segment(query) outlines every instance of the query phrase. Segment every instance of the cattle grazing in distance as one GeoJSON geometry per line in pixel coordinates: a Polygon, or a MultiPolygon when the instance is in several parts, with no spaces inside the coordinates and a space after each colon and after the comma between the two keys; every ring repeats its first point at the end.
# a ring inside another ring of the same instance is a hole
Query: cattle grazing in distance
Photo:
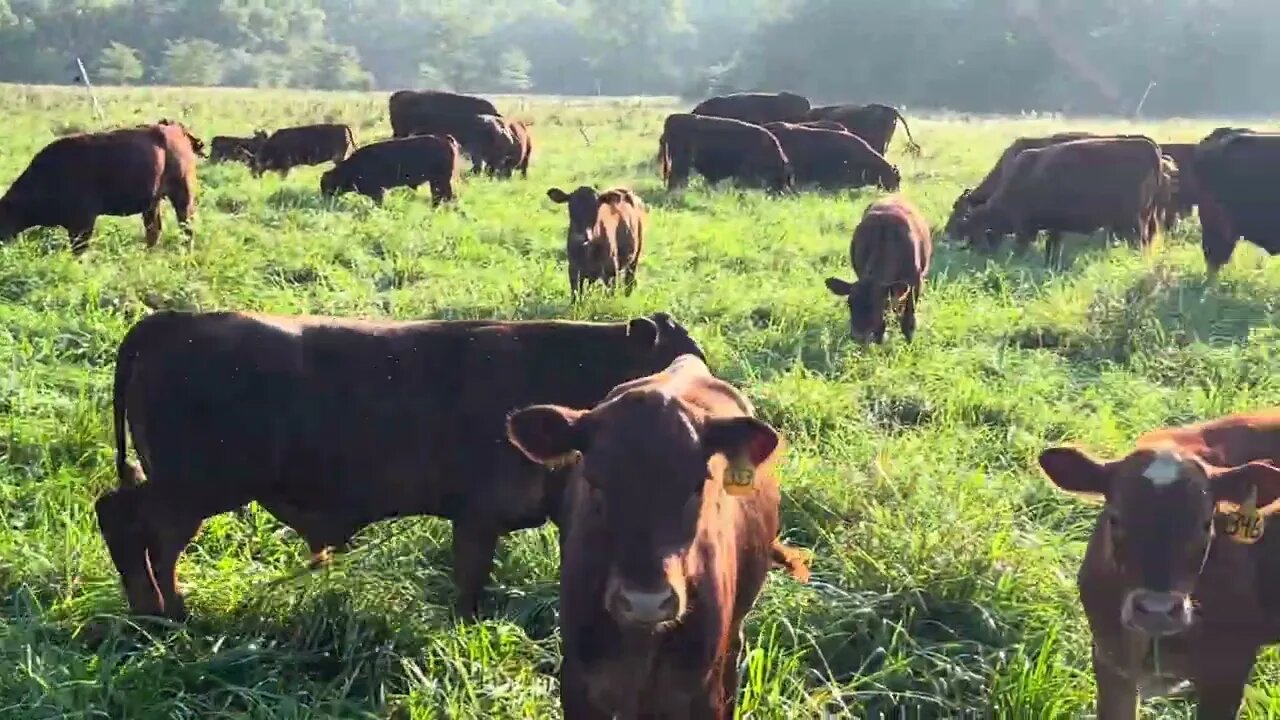
{"type": "Polygon", "coordinates": [[[275,171],[286,177],[293,167],[318,165],[328,162],[339,163],[357,147],[353,132],[347,124],[326,123],[278,129],[270,135],[260,148],[253,162],[253,175],[259,176],[268,171],[275,171]]]}
{"type": "Polygon", "coordinates": [[[763,127],[775,136],[791,164],[796,185],[814,185],[826,189],[853,188],[876,184],[892,193],[899,189],[901,180],[900,171],[872,148],[861,138],[849,132],[815,128],[785,123],[768,123],[763,127]]]}
{"type": "Polygon", "coordinates": [[[491,174],[502,168],[516,148],[517,139],[510,132],[503,118],[492,115],[458,114],[447,114],[419,115],[408,135],[451,135],[458,141],[463,151],[472,159],[472,174],[478,174],[487,167],[491,174]]]}
{"type": "Polygon", "coordinates": [[[810,101],[803,96],[788,92],[778,93],[738,93],[713,97],[703,101],[691,110],[690,114],[734,119],[755,124],[762,124],[775,121],[796,122],[805,120],[810,108],[810,101]]]}
{"type": "Polygon", "coordinates": [[[355,192],[370,198],[380,205],[387,190],[396,187],[408,187],[415,190],[422,184],[428,184],[431,189],[433,206],[455,199],[454,185],[458,180],[462,162],[459,145],[452,136],[427,135],[380,141],[359,148],[347,158],[322,174],[320,184],[322,194],[331,197],[343,192],[355,192]]]}
{"type": "Polygon", "coordinates": [[[30,227],[62,227],[68,231],[72,251],[78,254],[86,250],[98,217],[142,215],[147,248],[154,247],[161,234],[160,202],[169,201],[189,242],[194,235],[190,223],[195,213],[196,159],[189,134],[180,123],[158,124],[103,132],[71,135],[56,139],[37,152],[28,165],[0,199],[0,241],[9,240],[30,227]]]}
{"type": "Polygon", "coordinates": [[[501,118],[506,132],[511,139],[511,144],[507,149],[506,155],[497,171],[499,177],[510,178],[515,170],[521,171],[522,178],[527,178],[529,165],[533,150],[532,138],[529,128],[532,122],[501,118]]]}
{"type": "Polygon", "coordinates": [[[118,488],[102,495],[95,505],[100,528],[134,613],[182,618],[188,615],[174,577],[177,560],[204,520],[254,501],[298,533],[318,562],[371,522],[403,516],[430,515],[451,520],[453,528],[453,569],[460,615],[474,617],[500,535],[558,520],[564,474],[533,463],[505,442],[505,418],[512,408],[539,403],[591,406],[618,384],[659,371],[680,355],[702,353],[683,327],[663,313],[619,323],[463,321],[399,322],[227,312],[202,313],[162,311],[143,318],[127,332],[118,349],[112,397],[118,488]],[[129,461],[127,449],[130,434],[141,463],[129,461]]]}
{"type": "Polygon", "coordinates": [[[885,155],[896,131],[896,125],[900,120],[908,138],[907,150],[909,154],[919,155],[921,150],[912,137],[905,117],[895,108],[880,104],[854,105],[844,104],[811,108],[805,119],[812,121],[824,120],[837,122],[850,132],[864,139],[878,154],[885,155]]]}
{"type": "Polygon", "coordinates": [[[1242,237],[1273,255],[1280,254],[1280,204],[1276,200],[1276,188],[1280,178],[1280,134],[1220,128],[1199,143],[1194,153],[1193,167],[1198,190],[1198,211],[1202,229],[1202,248],[1209,274],[1215,274],[1228,263],[1238,242],[1242,237]]]}
{"type": "Polygon", "coordinates": [[[725,118],[676,113],[667,117],[659,143],[662,176],[669,190],[686,186],[692,170],[696,170],[712,185],[731,176],[745,185],[762,186],[777,192],[791,188],[794,180],[791,164],[775,136],[761,126],[725,118]]]}
{"type": "Polygon", "coordinates": [[[240,162],[251,166],[255,157],[268,137],[266,131],[256,130],[253,136],[247,137],[225,136],[216,136],[211,140],[209,161],[214,162],[240,162]]]}
{"type": "Polygon", "coordinates": [[[987,236],[996,241],[1005,234],[1016,234],[1020,253],[1034,240],[1039,230],[1047,231],[1046,264],[1060,260],[1062,232],[1090,233],[1102,227],[1148,250],[1158,229],[1158,201],[1177,180],[1169,175],[1158,145],[1147,137],[1134,136],[1083,139],[1023,151],[1016,156],[988,202],[973,208],[959,224],[958,231],[968,237],[987,236]]]}
{"type": "Polygon", "coordinates": [[[1139,699],[1167,694],[1185,681],[1191,683],[1198,699],[1197,718],[1235,718],[1259,650],[1280,641],[1275,619],[1280,611],[1280,533],[1263,532],[1267,519],[1256,512],[1280,497],[1280,412],[1274,411],[1228,416],[1193,425],[1153,431],[1139,438],[1135,450],[1120,459],[1100,460],[1073,446],[1048,448],[1039,455],[1039,464],[1052,482],[1062,490],[1104,500],[1077,577],[1079,594],[1092,636],[1097,718],[1137,718],[1139,699]]]}
{"type": "Polygon", "coordinates": [[[596,406],[533,405],[512,413],[507,422],[509,440],[531,459],[554,466],[567,457],[577,458],[577,470],[568,482],[561,539],[560,620],[563,651],[560,679],[562,712],[565,718],[648,717],[732,719],[737,699],[740,630],[772,566],[785,567],[797,580],[808,581],[808,569],[800,552],[779,542],[779,488],[773,470],[784,444],[776,430],[755,417],[753,406],[737,388],[713,376],[700,358],[685,355],[657,374],[620,385],[596,406]]]}
{"type": "Polygon", "coordinates": [[[629,296],[635,287],[635,276],[642,251],[647,214],[644,203],[634,192],[626,188],[615,188],[599,193],[592,187],[582,186],[569,193],[553,186],[546,194],[554,202],[567,205],[569,216],[566,245],[571,295],[576,300],[586,282],[599,281],[612,291],[618,276],[622,276],[624,291],[629,296]]]}
{"type": "Polygon", "coordinates": [[[420,118],[436,115],[479,115],[502,116],[490,101],[478,97],[443,91],[430,90],[424,91],[400,90],[390,95],[388,109],[394,137],[404,137],[419,132],[420,118]]]}
{"type": "Polygon", "coordinates": [[[850,328],[853,339],[861,343],[882,343],[886,332],[885,310],[891,309],[898,317],[901,332],[908,342],[912,341],[916,327],[916,310],[922,294],[932,255],[932,242],[928,223],[916,207],[898,195],[872,202],[866,209],[851,238],[850,259],[856,278],[853,284],[830,276],[825,284],[833,294],[846,298],[850,313],[850,328]]]}

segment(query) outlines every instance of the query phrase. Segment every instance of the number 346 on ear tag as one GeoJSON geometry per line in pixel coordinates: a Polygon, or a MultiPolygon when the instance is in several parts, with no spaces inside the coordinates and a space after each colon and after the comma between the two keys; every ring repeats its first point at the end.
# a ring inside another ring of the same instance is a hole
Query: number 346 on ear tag
{"type": "Polygon", "coordinates": [[[743,496],[752,494],[756,471],[756,467],[745,454],[739,454],[730,459],[724,475],[724,485],[727,493],[736,496],[743,496]]]}
{"type": "Polygon", "coordinates": [[[1260,540],[1264,532],[1265,520],[1257,511],[1256,502],[1257,491],[1255,486],[1251,491],[1244,503],[1235,511],[1226,513],[1223,520],[1223,531],[1232,541],[1245,544],[1252,544],[1260,540]]]}

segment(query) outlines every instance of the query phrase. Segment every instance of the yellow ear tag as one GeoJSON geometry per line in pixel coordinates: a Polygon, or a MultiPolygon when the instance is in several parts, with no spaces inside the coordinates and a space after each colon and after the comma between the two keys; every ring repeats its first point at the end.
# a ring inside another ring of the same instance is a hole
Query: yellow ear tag
{"type": "Polygon", "coordinates": [[[752,494],[756,471],[756,467],[745,453],[740,453],[729,460],[724,476],[724,486],[727,493],[736,496],[744,496],[752,494]]]}
{"type": "Polygon", "coordinates": [[[1224,514],[1223,531],[1234,542],[1246,544],[1252,544],[1261,539],[1264,531],[1265,518],[1257,513],[1256,500],[1257,491],[1256,486],[1251,489],[1245,501],[1237,510],[1224,514]]]}

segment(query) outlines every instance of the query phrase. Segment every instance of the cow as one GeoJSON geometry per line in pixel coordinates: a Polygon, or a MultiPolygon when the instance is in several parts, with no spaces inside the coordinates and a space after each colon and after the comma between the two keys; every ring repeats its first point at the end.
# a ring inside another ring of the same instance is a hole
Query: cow
{"type": "Polygon", "coordinates": [[[74,254],[85,252],[99,216],[142,215],[147,248],[155,247],[161,232],[160,202],[168,200],[189,243],[193,237],[191,222],[195,214],[196,176],[196,156],[188,132],[179,124],[160,124],[67,136],[56,139],[37,152],[28,165],[0,199],[0,242],[9,240],[29,228],[45,225],[66,228],[74,254]]]}
{"type": "Polygon", "coordinates": [[[433,207],[455,198],[454,183],[458,180],[461,163],[460,148],[456,140],[450,136],[427,135],[381,141],[360,147],[347,158],[322,174],[320,184],[322,195],[330,197],[349,191],[364,195],[380,205],[387,189],[397,187],[408,187],[414,190],[424,183],[431,187],[433,207]]]}
{"type": "Polygon", "coordinates": [[[450,135],[457,139],[462,149],[472,159],[472,174],[478,174],[487,167],[490,175],[504,167],[514,153],[519,151],[518,139],[514,136],[503,118],[495,115],[449,114],[418,115],[408,135],[450,135]]]}
{"type": "Polygon", "coordinates": [[[836,131],[785,123],[768,123],[763,127],[776,137],[792,166],[796,185],[814,185],[828,189],[877,185],[891,192],[899,190],[901,178],[900,171],[872,148],[861,138],[844,130],[836,131]]]}
{"type": "Polygon", "coordinates": [[[515,170],[519,170],[523,178],[527,178],[528,168],[533,150],[532,138],[529,130],[530,122],[503,118],[503,123],[507,133],[512,141],[498,171],[499,177],[510,178],[515,170]]]}
{"type": "Polygon", "coordinates": [[[490,101],[474,96],[434,90],[421,91],[401,90],[391,94],[388,104],[389,115],[394,137],[406,137],[414,133],[420,117],[442,114],[482,115],[498,116],[502,115],[490,101]]]}
{"type": "Polygon", "coordinates": [[[778,121],[797,122],[805,120],[810,108],[810,101],[803,96],[788,92],[778,93],[738,93],[713,97],[703,101],[694,107],[690,112],[695,115],[728,118],[756,124],[778,121]]]}
{"type": "Polygon", "coordinates": [[[1157,430],[1139,437],[1134,450],[1115,460],[1101,460],[1074,446],[1049,447],[1039,455],[1039,465],[1054,485],[1064,491],[1104,499],[1077,576],[1078,593],[1092,634],[1092,662],[1097,688],[1097,718],[1136,719],[1139,699],[1166,694],[1188,680],[1198,695],[1197,718],[1235,718],[1259,650],[1280,640],[1280,536],[1263,532],[1267,511],[1258,512],[1280,497],[1280,411],[1272,410],[1223,417],[1192,425],[1157,430]]]}
{"type": "Polygon", "coordinates": [[[1219,129],[1199,143],[1195,151],[1192,164],[1198,191],[1198,212],[1202,228],[1202,248],[1209,274],[1214,275],[1229,261],[1237,244],[1242,237],[1262,248],[1270,255],[1280,254],[1280,206],[1276,202],[1274,189],[1280,178],[1280,134],[1219,129]]]}
{"type": "Polygon", "coordinates": [[[327,123],[279,129],[272,133],[261,146],[254,159],[252,170],[254,176],[260,176],[267,171],[277,171],[283,177],[287,176],[291,168],[299,166],[318,165],[328,162],[338,163],[345,159],[356,146],[353,132],[347,124],[327,123]]]}
{"type": "Polygon", "coordinates": [[[1166,231],[1171,230],[1181,218],[1189,217],[1198,203],[1198,185],[1195,178],[1194,165],[1194,153],[1197,143],[1161,143],[1161,152],[1172,161],[1177,180],[1176,186],[1162,209],[1162,224],[1166,231]]]}
{"type": "Polygon", "coordinates": [[[509,440],[530,459],[553,466],[571,457],[576,465],[564,497],[567,532],[561,535],[560,625],[564,657],[560,669],[561,706],[564,718],[734,718],[742,624],[773,566],[785,567],[798,581],[808,580],[808,567],[800,552],[779,542],[779,491],[773,468],[784,446],[778,431],[756,417],[752,404],[737,388],[713,376],[700,358],[685,355],[657,374],[620,385],[596,406],[532,405],[512,413],[507,422],[509,440]]]}
{"type": "Polygon", "coordinates": [[[857,105],[844,104],[814,107],[808,112],[805,119],[811,121],[828,120],[837,122],[853,133],[864,139],[878,154],[885,155],[896,129],[896,124],[900,121],[908,137],[907,152],[913,155],[920,155],[921,149],[912,137],[906,120],[897,109],[886,105],[878,104],[857,105]]]}
{"type": "MultiPolygon", "coordinates": [[[[197,156],[203,158],[207,158],[204,141],[192,134],[188,128],[180,122],[165,118],[158,121],[158,125],[169,125],[179,127],[186,136],[192,148],[193,153],[197,156]]],[[[139,128],[144,128],[148,126],[140,124],[139,128]]]]}
{"type": "Polygon", "coordinates": [[[212,139],[209,160],[213,162],[240,162],[248,165],[252,165],[254,158],[268,138],[267,133],[258,129],[253,136],[247,137],[225,136],[216,136],[212,139]]]}
{"type": "Polygon", "coordinates": [[[775,136],[761,126],[732,119],[677,113],[667,117],[659,143],[662,174],[669,190],[686,186],[691,170],[697,170],[711,185],[732,176],[743,184],[761,185],[777,192],[791,188],[794,181],[792,166],[775,136]]]}
{"type": "Polygon", "coordinates": [[[546,193],[553,202],[567,205],[569,216],[566,245],[571,295],[576,300],[587,281],[598,281],[612,290],[619,274],[623,277],[624,292],[629,296],[635,287],[635,276],[642,251],[647,212],[643,201],[629,188],[615,188],[599,193],[593,187],[581,186],[569,194],[555,186],[546,193]]]}
{"type": "Polygon", "coordinates": [[[558,518],[564,477],[531,462],[505,443],[505,417],[514,408],[533,403],[591,405],[620,383],[661,370],[679,355],[702,353],[685,329],[665,313],[614,323],[554,321],[442,321],[400,322],[248,313],[160,311],[143,318],[126,333],[118,349],[112,402],[118,486],[95,501],[98,522],[133,613],[181,619],[188,615],[176,585],[175,562],[205,519],[254,501],[300,534],[317,565],[364,527],[381,519],[428,514],[453,522],[453,569],[460,617],[475,618],[500,535],[558,518]],[[126,422],[141,463],[128,459],[126,422]]]}
{"type": "Polygon", "coordinates": [[[1015,157],[989,201],[975,208],[959,223],[958,232],[968,237],[987,236],[993,244],[1006,233],[1017,235],[1019,253],[1025,250],[1039,230],[1047,230],[1046,265],[1061,257],[1061,232],[1090,233],[1101,227],[1136,241],[1144,249],[1150,248],[1158,227],[1157,201],[1177,179],[1169,175],[1158,145],[1147,137],[1077,139],[1041,148],[1024,150],[1015,157]]]}
{"type": "Polygon", "coordinates": [[[902,197],[891,196],[871,203],[864,212],[851,238],[850,259],[856,278],[852,283],[833,277],[826,278],[825,284],[832,294],[846,298],[849,307],[851,336],[859,343],[882,343],[886,332],[885,312],[888,306],[898,315],[900,329],[908,343],[912,341],[916,327],[916,308],[922,294],[932,255],[932,243],[928,223],[917,208],[902,197]]]}

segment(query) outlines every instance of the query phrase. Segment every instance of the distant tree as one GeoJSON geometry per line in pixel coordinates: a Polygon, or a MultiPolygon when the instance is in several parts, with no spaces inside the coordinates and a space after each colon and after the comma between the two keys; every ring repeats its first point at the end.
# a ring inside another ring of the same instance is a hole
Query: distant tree
{"type": "Polygon", "coordinates": [[[125,85],[138,81],[144,76],[145,68],[137,51],[119,42],[112,42],[99,53],[96,65],[96,74],[101,82],[108,84],[125,85]]]}
{"type": "Polygon", "coordinates": [[[158,76],[166,83],[173,85],[206,86],[217,85],[221,82],[224,71],[222,50],[216,43],[202,39],[182,39],[167,42],[162,65],[158,76]]]}
{"type": "Polygon", "coordinates": [[[498,82],[501,90],[520,92],[529,90],[533,85],[531,78],[532,65],[527,55],[520,48],[511,48],[500,55],[498,70],[499,74],[498,82]]]}

